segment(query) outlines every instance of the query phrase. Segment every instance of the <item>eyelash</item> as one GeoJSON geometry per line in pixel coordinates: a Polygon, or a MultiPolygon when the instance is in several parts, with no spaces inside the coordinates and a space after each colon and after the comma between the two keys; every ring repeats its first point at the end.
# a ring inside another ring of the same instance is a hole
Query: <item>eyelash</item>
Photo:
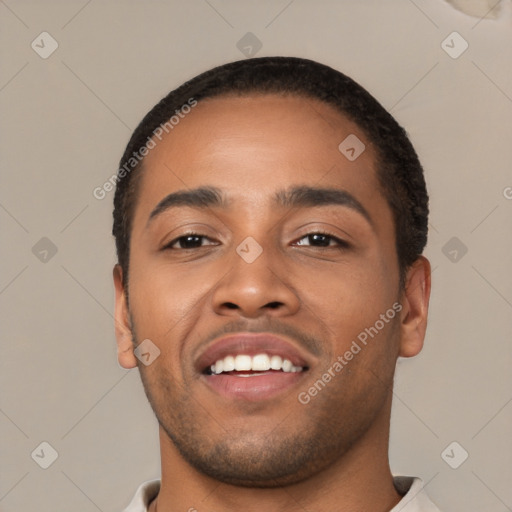
{"type": "MultiPolygon", "coordinates": [[[[350,248],[350,244],[347,242],[328,232],[324,231],[315,231],[307,234],[296,240],[301,240],[310,236],[319,235],[327,237],[332,240],[336,242],[338,246],[317,246],[309,245],[305,247],[314,247],[322,249],[337,249],[341,250],[350,248]]],[[[197,237],[203,239],[208,239],[208,237],[199,233],[193,232],[189,232],[191,233],[186,233],[174,239],[164,246],[162,250],[179,250],[188,251],[203,248],[208,246],[204,246],[189,248],[178,248],[178,249],[171,247],[181,240],[190,237],[197,237]]],[[[211,244],[212,246],[215,244],[211,244]]]]}

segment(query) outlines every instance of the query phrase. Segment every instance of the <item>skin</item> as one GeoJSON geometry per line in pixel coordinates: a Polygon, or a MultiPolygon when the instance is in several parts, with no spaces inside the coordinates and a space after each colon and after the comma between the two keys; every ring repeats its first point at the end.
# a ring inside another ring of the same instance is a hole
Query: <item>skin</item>
{"type": "Polygon", "coordinates": [[[162,474],[161,491],[149,510],[200,510],[290,511],[295,510],[388,511],[401,499],[393,486],[388,460],[389,426],[393,377],[397,358],[414,356],[421,350],[425,334],[430,288],[430,263],[422,256],[408,269],[405,289],[400,289],[393,216],[377,180],[373,147],[358,127],[330,107],[316,100],[267,94],[209,99],[199,103],[145,158],[131,235],[129,291],[119,266],[114,267],[116,333],[119,363],[125,368],[139,367],[145,391],[159,421],[162,474]],[[198,353],[222,332],[269,332],[285,336],[308,353],[311,363],[299,386],[268,400],[256,402],[227,399],[210,390],[193,366],[198,353]],[[296,185],[337,188],[351,193],[368,212],[372,222],[348,206],[335,205],[295,208],[276,206],[271,200],[276,191],[296,185]],[[403,309],[305,406],[296,399],[299,392],[308,390],[365,329],[376,322],[397,301],[403,309]],[[173,208],[147,222],[152,210],[169,193],[207,185],[221,189],[231,201],[227,207],[173,208]],[[365,143],[367,149],[352,163],[339,152],[338,144],[352,133],[365,143]],[[160,356],[147,367],[133,355],[135,345],[148,338],[160,349],[160,356]],[[237,254],[236,247],[250,235],[264,250],[250,265],[237,254]],[[178,241],[171,249],[164,247],[190,230],[205,235],[201,247],[184,250],[178,241]],[[326,231],[351,245],[343,247],[327,237],[328,248],[306,235],[326,231]]]}

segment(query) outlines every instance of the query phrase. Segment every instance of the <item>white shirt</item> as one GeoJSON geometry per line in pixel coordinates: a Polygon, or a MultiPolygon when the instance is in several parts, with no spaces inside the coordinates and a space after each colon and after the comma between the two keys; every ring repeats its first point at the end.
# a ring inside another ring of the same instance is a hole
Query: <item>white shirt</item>
{"type": "MultiPolygon", "coordinates": [[[[398,476],[393,478],[395,487],[400,494],[404,495],[402,499],[390,512],[440,512],[436,505],[432,503],[426,494],[423,488],[423,481],[419,478],[398,476]]],[[[149,503],[155,498],[159,491],[160,487],[160,479],[143,482],[138,488],[131,502],[123,512],[147,512],[149,503]]]]}

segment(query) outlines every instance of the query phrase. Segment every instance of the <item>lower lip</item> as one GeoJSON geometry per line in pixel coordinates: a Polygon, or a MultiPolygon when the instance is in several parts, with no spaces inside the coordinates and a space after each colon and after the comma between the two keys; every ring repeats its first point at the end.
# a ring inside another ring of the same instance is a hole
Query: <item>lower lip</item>
{"type": "Polygon", "coordinates": [[[247,376],[239,376],[232,374],[204,375],[204,378],[208,386],[222,396],[232,399],[244,399],[250,401],[258,401],[270,399],[296,385],[302,378],[306,372],[292,372],[270,371],[264,373],[247,376]]]}

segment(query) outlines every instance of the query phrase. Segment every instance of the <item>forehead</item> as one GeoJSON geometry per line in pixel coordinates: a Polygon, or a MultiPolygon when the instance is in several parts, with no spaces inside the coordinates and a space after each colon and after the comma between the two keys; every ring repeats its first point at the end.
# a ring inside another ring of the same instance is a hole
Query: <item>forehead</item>
{"type": "Polygon", "coordinates": [[[228,192],[242,185],[246,193],[263,196],[271,188],[282,188],[290,184],[344,185],[358,194],[369,188],[378,189],[375,172],[375,157],[372,145],[358,126],[332,107],[318,100],[293,95],[259,94],[239,97],[225,96],[203,100],[158,139],[154,137],[155,146],[144,159],[140,195],[159,195],[159,187],[179,189],[196,187],[207,184],[214,184],[228,192]],[[339,144],[348,137],[356,136],[365,146],[365,151],[354,161],[349,161],[339,149],[339,144]]]}

